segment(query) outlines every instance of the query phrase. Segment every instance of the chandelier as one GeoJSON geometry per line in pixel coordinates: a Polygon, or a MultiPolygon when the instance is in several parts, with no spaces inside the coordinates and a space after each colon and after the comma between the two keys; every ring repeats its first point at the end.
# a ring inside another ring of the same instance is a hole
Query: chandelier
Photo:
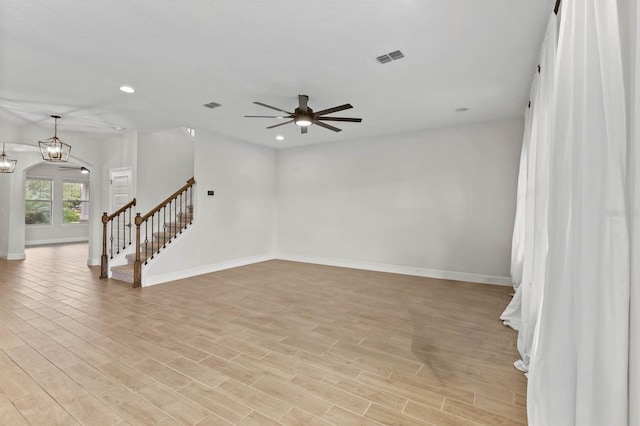
{"type": "Polygon", "coordinates": [[[61,117],[56,115],[50,115],[55,121],[54,136],[43,141],[38,142],[41,153],[43,159],[50,162],[67,162],[70,154],[71,146],[67,144],[57,137],[57,121],[61,117]]]}
{"type": "Polygon", "coordinates": [[[2,153],[0,156],[0,173],[13,173],[17,163],[17,160],[10,157],[5,154],[5,145],[3,142],[2,153]]]}

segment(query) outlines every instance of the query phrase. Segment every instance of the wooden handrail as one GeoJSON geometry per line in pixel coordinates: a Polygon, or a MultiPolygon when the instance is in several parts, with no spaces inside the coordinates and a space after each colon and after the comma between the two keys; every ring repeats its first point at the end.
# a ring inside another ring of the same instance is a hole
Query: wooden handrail
{"type": "Polygon", "coordinates": [[[129,208],[133,206],[136,206],[136,198],[133,198],[132,201],[131,201],[119,209],[115,212],[113,214],[109,215],[108,216],[106,212],[103,213],[102,220],[103,224],[106,223],[114,218],[129,208]]]}
{"type": "Polygon", "coordinates": [[[186,184],[170,196],[160,203],[153,209],[143,216],[136,216],[136,225],[143,222],[160,210],[170,202],[186,190],[196,182],[193,177],[188,180],[186,184]],[[140,220],[138,224],[138,217],[140,220]]]}
{"type": "MultiPolygon", "coordinates": [[[[117,243],[116,244],[117,250],[116,254],[120,252],[120,215],[125,214],[124,220],[126,220],[126,211],[129,210],[129,223],[123,226],[129,226],[129,244],[131,244],[131,234],[130,230],[131,224],[131,208],[136,205],[136,198],[134,198],[129,202],[110,215],[104,212],[101,219],[103,226],[102,246],[101,265],[101,269],[100,278],[104,279],[108,277],[108,265],[109,257],[107,254],[107,232],[108,224],[111,223],[111,249],[110,253],[112,259],[114,250],[113,245],[114,241],[113,228],[114,224],[112,223],[116,217],[117,218],[118,224],[117,243]]],[[[123,250],[126,246],[126,230],[123,234],[124,245],[123,250]]]]}
{"type": "Polygon", "coordinates": [[[193,207],[193,186],[196,180],[192,177],[178,190],[144,215],[137,213],[134,222],[136,227],[135,238],[135,255],[133,279],[133,287],[141,287],[142,277],[142,268],[143,260],[141,254],[142,226],[144,223],[144,237],[145,249],[144,263],[146,264],[148,259],[153,259],[154,255],[172,241],[175,236],[192,223],[190,212],[193,207]]]}

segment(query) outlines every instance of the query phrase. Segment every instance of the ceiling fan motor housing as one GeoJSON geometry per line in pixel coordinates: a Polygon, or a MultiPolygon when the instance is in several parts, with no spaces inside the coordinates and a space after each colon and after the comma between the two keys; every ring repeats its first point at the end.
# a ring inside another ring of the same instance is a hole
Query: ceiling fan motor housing
{"type": "Polygon", "coordinates": [[[303,111],[302,112],[300,108],[296,108],[294,112],[295,114],[294,122],[299,126],[310,126],[313,121],[313,111],[311,108],[307,108],[307,111],[303,111]]]}

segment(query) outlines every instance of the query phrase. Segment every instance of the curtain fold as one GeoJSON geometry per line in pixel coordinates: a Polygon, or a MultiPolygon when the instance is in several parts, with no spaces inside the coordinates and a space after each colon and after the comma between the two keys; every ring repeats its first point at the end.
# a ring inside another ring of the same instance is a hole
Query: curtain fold
{"type": "MultiPolygon", "coordinates": [[[[528,158],[529,147],[531,138],[531,131],[533,112],[530,104],[525,113],[525,124],[519,168],[519,172],[517,188],[516,209],[512,242],[511,268],[510,272],[514,289],[514,294],[512,299],[500,317],[504,324],[518,331],[521,326],[521,306],[522,292],[521,285],[524,261],[525,245],[525,230],[527,198],[527,180],[528,158]]],[[[533,99],[533,95],[537,86],[537,76],[532,86],[530,99],[533,99]]]]}
{"type": "Polygon", "coordinates": [[[635,40],[630,44],[635,47],[635,51],[630,52],[632,74],[630,78],[631,93],[630,108],[630,145],[630,163],[630,208],[632,239],[631,247],[632,261],[630,298],[631,296],[630,311],[629,401],[633,401],[629,406],[629,425],[640,425],[640,122],[640,29],[638,25],[640,21],[640,8],[635,0],[635,10],[630,20],[635,31],[635,40]]]}
{"type": "Polygon", "coordinates": [[[553,15],[548,24],[539,62],[539,73],[532,84],[531,103],[525,115],[526,123],[520,166],[516,212],[512,250],[512,277],[516,294],[501,317],[504,323],[519,331],[517,347],[522,358],[514,364],[519,370],[528,371],[530,355],[542,295],[547,247],[547,214],[548,208],[550,143],[554,117],[553,108],[553,97],[556,49],[557,43],[557,16],[553,15]]]}
{"type": "Polygon", "coordinates": [[[522,325],[518,338],[518,349],[521,355],[520,369],[528,371],[534,335],[538,320],[538,316],[542,301],[542,295],[545,279],[545,272],[548,243],[547,226],[550,180],[550,153],[555,114],[553,102],[557,40],[557,18],[553,14],[548,25],[540,63],[540,76],[535,103],[535,118],[532,128],[532,162],[530,166],[534,171],[530,193],[529,213],[531,234],[529,240],[529,252],[523,273],[522,308],[522,325]]]}
{"type": "MultiPolygon", "coordinates": [[[[525,124],[519,168],[516,202],[516,211],[514,223],[514,230],[512,240],[511,268],[510,272],[514,288],[519,287],[522,281],[525,245],[525,229],[527,198],[528,153],[530,144],[531,136],[533,113],[531,102],[524,115],[525,119],[525,124]]],[[[536,74],[530,93],[530,99],[534,99],[537,88],[538,76],[536,74]]]]}
{"type": "Polygon", "coordinates": [[[629,235],[627,211],[628,196],[626,185],[626,146],[625,99],[617,9],[615,0],[563,0],[562,5],[552,110],[556,117],[550,135],[551,151],[548,220],[548,251],[545,264],[544,285],[529,368],[528,405],[529,422],[533,425],[627,425],[629,398],[629,294],[630,290],[629,235]]]}

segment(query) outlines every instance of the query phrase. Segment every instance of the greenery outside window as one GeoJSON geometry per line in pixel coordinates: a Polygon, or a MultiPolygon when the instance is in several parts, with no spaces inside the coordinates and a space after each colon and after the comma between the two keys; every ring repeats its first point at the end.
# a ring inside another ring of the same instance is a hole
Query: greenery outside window
{"type": "Polygon", "coordinates": [[[63,181],[63,224],[75,224],[88,223],[89,215],[89,182],[73,181],[63,181]]]}
{"type": "Polygon", "coordinates": [[[51,224],[52,189],[53,185],[52,180],[48,179],[27,179],[26,183],[25,198],[25,224],[51,224]]]}

